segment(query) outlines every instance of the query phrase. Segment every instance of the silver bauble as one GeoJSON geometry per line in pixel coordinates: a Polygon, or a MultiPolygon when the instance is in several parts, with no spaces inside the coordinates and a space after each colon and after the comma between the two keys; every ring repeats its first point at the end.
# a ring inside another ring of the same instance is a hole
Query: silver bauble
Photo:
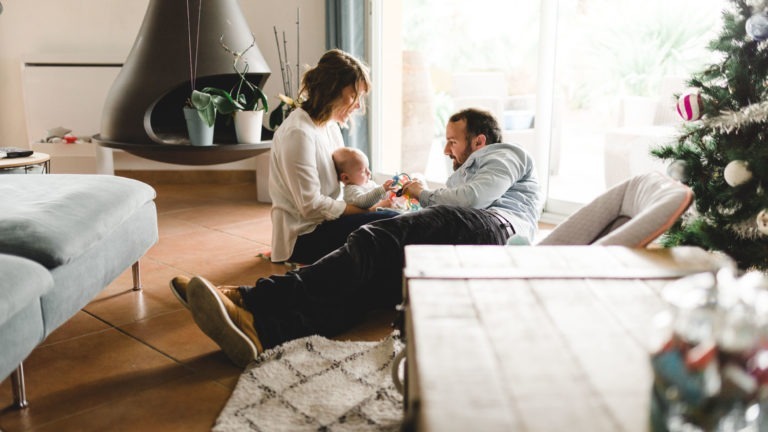
{"type": "Polygon", "coordinates": [[[725,180],[730,186],[735,187],[743,184],[749,181],[752,177],[752,173],[749,169],[746,161],[739,160],[735,160],[728,163],[724,170],[723,175],[725,180]]]}

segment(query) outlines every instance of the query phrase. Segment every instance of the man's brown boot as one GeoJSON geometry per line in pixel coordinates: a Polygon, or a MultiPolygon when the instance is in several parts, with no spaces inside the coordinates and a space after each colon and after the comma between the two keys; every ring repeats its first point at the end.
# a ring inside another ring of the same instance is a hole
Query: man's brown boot
{"type": "Polygon", "coordinates": [[[190,277],[180,275],[173,278],[170,282],[170,288],[175,297],[179,300],[182,305],[189,309],[187,297],[187,290],[190,279],[190,277]]]}
{"type": "Polygon", "coordinates": [[[236,305],[241,308],[245,308],[244,300],[243,299],[238,286],[217,286],[216,288],[219,292],[225,296],[236,305]]]}
{"type": "Polygon", "coordinates": [[[257,355],[264,350],[254,326],[253,315],[242,307],[237,305],[213,285],[202,277],[196,276],[191,279],[186,290],[189,305],[193,318],[202,331],[221,347],[227,356],[238,366],[244,367],[254,360],[257,355]]]}
{"type": "MultiPolygon", "coordinates": [[[[170,282],[170,289],[177,299],[189,310],[189,306],[187,298],[187,290],[191,278],[186,276],[180,275],[173,278],[170,282]]],[[[215,287],[236,304],[241,307],[244,307],[244,303],[241,295],[238,286],[229,286],[228,285],[215,287]]]]}

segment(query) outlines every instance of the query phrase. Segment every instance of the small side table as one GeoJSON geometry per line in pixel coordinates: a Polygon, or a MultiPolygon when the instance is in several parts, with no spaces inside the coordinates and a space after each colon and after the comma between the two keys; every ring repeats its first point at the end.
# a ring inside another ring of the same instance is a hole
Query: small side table
{"type": "Polygon", "coordinates": [[[13,158],[4,158],[0,159],[0,173],[7,170],[12,170],[18,168],[22,168],[25,174],[28,173],[33,166],[39,166],[43,169],[41,173],[45,174],[50,173],[50,155],[45,153],[36,152],[27,157],[13,158]]]}

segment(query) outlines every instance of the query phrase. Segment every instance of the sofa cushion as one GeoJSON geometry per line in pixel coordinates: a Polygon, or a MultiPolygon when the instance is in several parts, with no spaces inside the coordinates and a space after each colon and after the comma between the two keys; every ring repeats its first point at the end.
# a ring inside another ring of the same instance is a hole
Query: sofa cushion
{"type": "Polygon", "coordinates": [[[40,297],[53,286],[53,279],[51,273],[45,268],[36,262],[17,256],[0,254],[0,301],[0,326],[20,311],[33,303],[37,304],[40,309],[40,297]]]}
{"type": "Polygon", "coordinates": [[[50,174],[46,175],[9,175],[0,177],[0,252],[22,256],[33,260],[51,269],[71,261],[111,232],[135,211],[155,198],[155,190],[147,184],[127,178],[104,175],[70,174],[50,174]]]}

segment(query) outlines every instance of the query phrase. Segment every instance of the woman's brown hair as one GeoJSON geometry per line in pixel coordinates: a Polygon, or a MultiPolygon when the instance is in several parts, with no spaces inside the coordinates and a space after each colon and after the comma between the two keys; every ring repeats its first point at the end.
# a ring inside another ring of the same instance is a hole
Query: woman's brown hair
{"type": "Polygon", "coordinates": [[[339,49],[333,49],[326,52],[315,67],[308,70],[302,78],[302,85],[299,93],[304,100],[300,106],[306,111],[315,122],[322,124],[330,119],[334,108],[333,103],[340,97],[343,89],[351,85],[355,90],[356,101],[360,96],[360,91],[366,92],[371,86],[368,67],[351,55],[339,49]]]}

